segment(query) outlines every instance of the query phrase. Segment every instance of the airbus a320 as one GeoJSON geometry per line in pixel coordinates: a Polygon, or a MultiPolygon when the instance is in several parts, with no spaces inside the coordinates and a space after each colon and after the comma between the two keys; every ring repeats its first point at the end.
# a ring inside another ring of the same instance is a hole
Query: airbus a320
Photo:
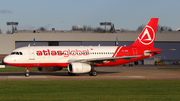
{"type": "Polygon", "coordinates": [[[12,53],[5,57],[4,60],[5,64],[15,66],[22,67],[26,67],[27,69],[25,76],[29,77],[29,73],[30,67],[38,67],[39,70],[47,70],[45,69],[49,68],[52,70],[59,70],[63,68],[68,68],[68,74],[70,75],[74,75],[77,73],[89,73],[90,76],[96,76],[97,72],[95,71],[95,67],[100,66],[112,66],[125,64],[137,61],[142,59],[151,57],[162,52],[162,50],[161,49],[153,48],[155,39],[157,26],[158,22],[158,18],[151,18],[150,20],[133,44],[129,46],[31,46],[23,47],[15,49],[12,53]]]}

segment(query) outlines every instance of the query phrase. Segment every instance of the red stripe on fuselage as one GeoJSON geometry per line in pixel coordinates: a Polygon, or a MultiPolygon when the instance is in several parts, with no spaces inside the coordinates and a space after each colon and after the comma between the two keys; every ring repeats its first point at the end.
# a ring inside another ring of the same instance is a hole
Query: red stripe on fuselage
{"type": "Polygon", "coordinates": [[[120,48],[120,46],[116,48],[118,49],[115,50],[115,52],[112,57],[115,57],[116,54],[120,48]]]}

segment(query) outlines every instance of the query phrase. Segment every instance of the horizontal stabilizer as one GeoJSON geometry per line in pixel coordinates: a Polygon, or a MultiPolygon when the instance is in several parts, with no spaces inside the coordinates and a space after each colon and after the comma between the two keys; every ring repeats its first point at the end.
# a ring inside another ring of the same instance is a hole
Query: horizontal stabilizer
{"type": "Polygon", "coordinates": [[[153,53],[160,52],[169,51],[173,51],[177,49],[166,49],[168,50],[163,50],[151,51],[147,51],[144,53],[153,53]]]}

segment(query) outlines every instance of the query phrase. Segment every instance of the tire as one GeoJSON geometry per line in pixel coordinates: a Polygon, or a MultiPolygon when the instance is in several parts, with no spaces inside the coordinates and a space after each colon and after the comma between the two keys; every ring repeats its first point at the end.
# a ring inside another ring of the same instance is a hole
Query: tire
{"type": "Polygon", "coordinates": [[[134,64],[137,65],[140,63],[137,61],[135,61],[134,64]]]}
{"type": "Polygon", "coordinates": [[[97,72],[95,71],[93,71],[88,73],[90,74],[88,75],[93,76],[97,76],[97,72]]]}
{"type": "Polygon", "coordinates": [[[29,77],[29,73],[25,73],[25,77],[29,77]]]}

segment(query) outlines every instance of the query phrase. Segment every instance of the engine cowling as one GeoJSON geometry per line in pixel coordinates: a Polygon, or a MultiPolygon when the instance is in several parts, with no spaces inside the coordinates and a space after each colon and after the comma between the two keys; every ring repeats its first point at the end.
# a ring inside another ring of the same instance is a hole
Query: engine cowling
{"type": "Polygon", "coordinates": [[[64,68],[61,67],[38,67],[38,71],[47,72],[49,72],[61,70],[64,68]]]}
{"type": "Polygon", "coordinates": [[[68,71],[71,73],[86,73],[91,71],[91,65],[84,63],[70,63],[68,66],[68,71]]]}

